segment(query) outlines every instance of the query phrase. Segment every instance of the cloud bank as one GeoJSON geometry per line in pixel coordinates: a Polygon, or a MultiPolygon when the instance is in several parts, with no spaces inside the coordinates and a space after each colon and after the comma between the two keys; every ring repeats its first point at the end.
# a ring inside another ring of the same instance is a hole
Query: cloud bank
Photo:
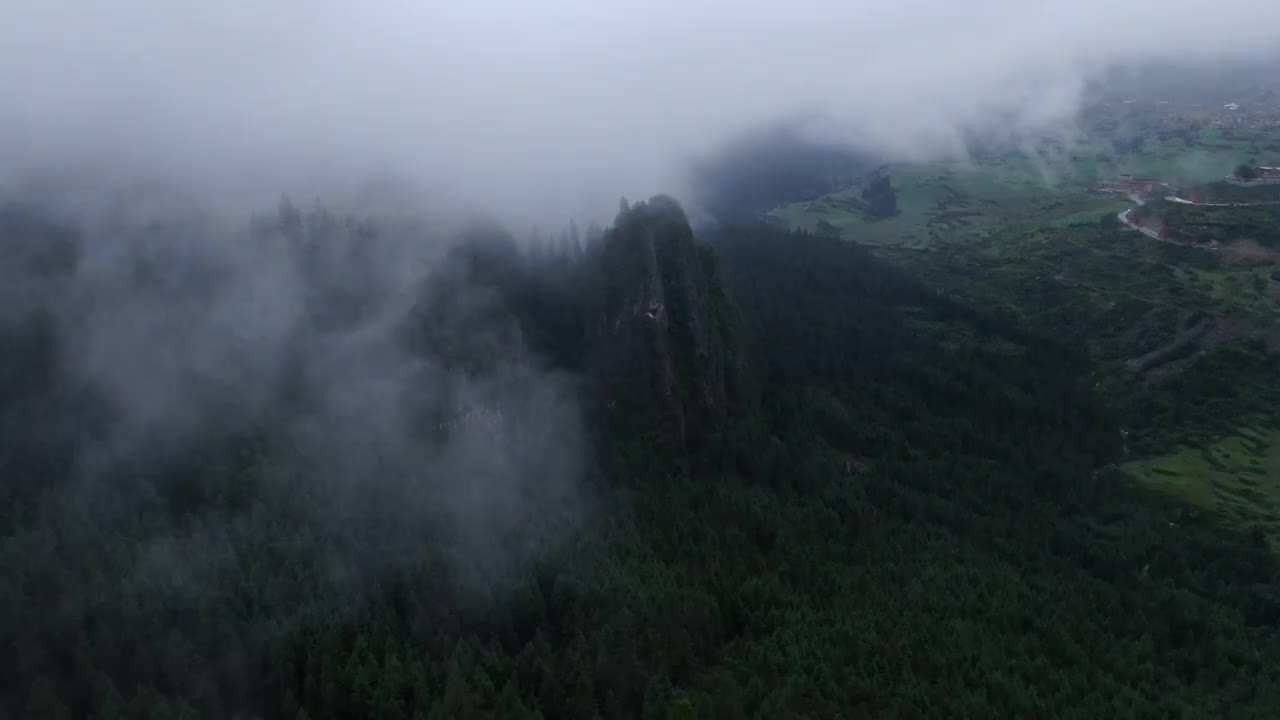
{"type": "Polygon", "coordinates": [[[1070,121],[1088,79],[1115,65],[1174,59],[1215,60],[1280,48],[1280,5],[1270,0],[1223,0],[1210,6],[1188,0],[970,0],[849,1],[667,0],[579,0],[351,3],[334,0],[192,3],[151,0],[87,3],[70,0],[9,0],[0,11],[0,150],[13,168],[53,168],[69,174],[173,180],[221,193],[342,192],[385,174],[411,181],[420,194],[451,206],[495,208],[510,219],[608,212],[619,196],[679,190],[688,159],[727,137],[787,117],[803,117],[827,137],[901,155],[954,151],[962,132],[1002,112],[1031,127],[1070,121]]]}

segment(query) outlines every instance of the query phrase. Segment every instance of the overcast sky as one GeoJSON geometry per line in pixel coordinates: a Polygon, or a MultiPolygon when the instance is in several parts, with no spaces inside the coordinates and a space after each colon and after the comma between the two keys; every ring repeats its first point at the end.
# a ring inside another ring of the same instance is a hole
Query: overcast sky
{"type": "Polygon", "coordinates": [[[510,218],[609,212],[620,194],[639,197],[663,190],[678,193],[687,159],[733,134],[795,113],[812,117],[828,136],[900,152],[931,153],[953,147],[957,128],[979,124],[995,110],[1014,110],[1028,125],[1062,123],[1077,110],[1083,81],[1106,64],[1176,57],[1210,60],[1280,47],[1280,2],[1273,0],[802,0],[763,2],[756,0],[340,0],[6,0],[0,4],[0,154],[15,168],[58,166],[173,180],[220,192],[316,194],[383,172],[413,179],[433,198],[492,207],[510,218]]]}

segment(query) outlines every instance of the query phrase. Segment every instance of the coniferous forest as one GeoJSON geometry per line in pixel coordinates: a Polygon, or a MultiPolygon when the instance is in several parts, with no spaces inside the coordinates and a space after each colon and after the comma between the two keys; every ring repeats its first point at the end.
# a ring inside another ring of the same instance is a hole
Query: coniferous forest
{"type": "Polygon", "coordinates": [[[847,241],[745,221],[696,232],[670,197],[622,206],[613,224],[520,243],[496,227],[478,226],[412,272],[400,253],[419,231],[285,204],[241,233],[187,221],[113,228],[120,257],[92,242],[76,219],[17,204],[0,211],[5,300],[0,325],[0,718],[396,718],[496,718],[1274,718],[1280,715],[1280,586],[1268,544],[1138,487],[1112,467],[1124,452],[1121,430],[1099,399],[1086,353],[989,308],[967,307],[847,241]],[[137,350],[138,338],[182,338],[137,350]]]}

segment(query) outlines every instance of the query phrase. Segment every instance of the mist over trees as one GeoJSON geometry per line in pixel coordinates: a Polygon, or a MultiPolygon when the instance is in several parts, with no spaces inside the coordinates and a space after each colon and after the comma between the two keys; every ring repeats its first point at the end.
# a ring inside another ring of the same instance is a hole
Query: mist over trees
{"type": "Polygon", "coordinates": [[[518,300],[527,271],[511,240],[492,229],[478,228],[459,249],[436,251],[431,237],[405,235],[317,207],[304,212],[286,200],[275,214],[255,219],[251,232],[225,233],[194,218],[171,224],[145,223],[61,224],[36,208],[9,207],[0,213],[8,298],[3,325],[3,427],[5,618],[0,634],[18,651],[7,658],[5,709],[23,717],[50,713],[225,717],[259,707],[273,671],[269,663],[316,612],[345,614],[366,591],[427,560],[422,548],[464,588],[470,579],[505,573],[578,522],[585,451],[576,383],[529,350],[509,303],[518,300]]]}
{"type": "Polygon", "coordinates": [[[865,155],[841,146],[806,139],[796,127],[785,125],[746,134],[731,141],[717,152],[693,164],[694,203],[718,222],[739,222],[758,219],[779,204],[812,198],[856,182],[873,165],[865,155]]]}
{"type": "Polygon", "coordinates": [[[469,717],[828,717],[1224,715],[1230,706],[1274,710],[1267,669],[1280,659],[1274,560],[1258,537],[1238,536],[1118,481],[1106,468],[1120,453],[1121,434],[1090,389],[1087,356],[1010,320],[951,301],[849,242],[757,224],[728,224],[698,238],[672,198],[625,204],[609,228],[546,232],[525,245],[495,226],[474,225],[457,240],[286,202],[230,235],[199,223],[121,224],[112,233],[28,207],[0,212],[8,299],[0,328],[0,464],[4,471],[0,550],[3,658],[0,705],[12,717],[464,718],[469,717]],[[121,324],[112,307],[146,322],[121,324]]]}
{"type": "MultiPolygon", "coordinates": [[[[1234,99],[1259,77],[1272,85],[1280,2],[1144,0],[1114,3],[913,0],[897,3],[496,0],[456,3],[227,2],[7,0],[0,4],[0,719],[452,720],[458,718],[717,720],[796,718],[1280,718],[1280,583],[1265,529],[1243,531],[1134,484],[1117,467],[1129,449],[1171,451],[1189,437],[1193,400],[1247,372],[1250,389],[1271,383],[1275,357],[1261,340],[1210,357],[1157,394],[1136,383],[1116,414],[1102,399],[1090,347],[1057,336],[1073,304],[1039,328],[998,303],[977,307],[950,297],[911,259],[896,264],[857,244],[858,223],[842,225],[843,238],[771,225],[770,210],[852,187],[845,208],[865,220],[892,219],[921,196],[885,162],[1067,157],[1089,101],[1234,99]],[[1162,430],[1161,444],[1121,428],[1138,415],[1162,430]]],[[[1211,250],[1186,271],[1157,242],[1142,265],[1231,294],[1211,250]]],[[[1148,117],[1087,151],[1118,172],[1118,154],[1157,151],[1148,117]]],[[[1086,250],[1066,242],[1034,272],[1035,299],[1066,292],[1064,262],[1086,250]]],[[[1271,399],[1243,389],[1206,405],[1209,415],[1242,418],[1271,399]]],[[[949,265],[970,276],[1011,258],[995,252],[949,265]]],[[[1143,299],[1096,297],[1118,323],[1143,299]]],[[[1260,268],[1249,286],[1269,292],[1260,268]]]]}

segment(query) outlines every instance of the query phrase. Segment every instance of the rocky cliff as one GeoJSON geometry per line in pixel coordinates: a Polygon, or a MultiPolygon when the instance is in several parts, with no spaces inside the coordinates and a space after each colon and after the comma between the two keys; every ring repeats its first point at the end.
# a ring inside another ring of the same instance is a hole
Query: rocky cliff
{"type": "Polygon", "coordinates": [[[697,243],[682,208],[670,197],[660,196],[621,210],[613,226],[592,250],[589,262],[595,264],[587,330],[593,373],[598,385],[603,419],[615,429],[678,453],[698,450],[720,429],[732,403],[741,400],[744,368],[732,311],[717,278],[713,251],[697,243]]]}

